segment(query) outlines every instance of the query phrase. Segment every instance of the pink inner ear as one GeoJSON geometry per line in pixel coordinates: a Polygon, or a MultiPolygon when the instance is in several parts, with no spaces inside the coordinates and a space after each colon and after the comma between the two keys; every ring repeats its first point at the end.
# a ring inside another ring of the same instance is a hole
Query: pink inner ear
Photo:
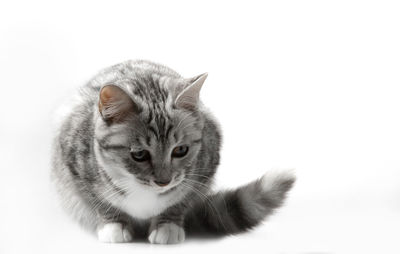
{"type": "Polygon", "coordinates": [[[101,89],[99,99],[99,111],[105,120],[113,122],[119,122],[125,119],[128,114],[136,112],[136,107],[134,103],[130,97],[120,88],[114,85],[106,85],[101,89]]]}
{"type": "Polygon", "coordinates": [[[112,85],[108,85],[104,87],[103,87],[100,92],[100,98],[101,102],[103,105],[108,103],[112,98],[116,96],[117,87],[116,87],[112,85]]]}

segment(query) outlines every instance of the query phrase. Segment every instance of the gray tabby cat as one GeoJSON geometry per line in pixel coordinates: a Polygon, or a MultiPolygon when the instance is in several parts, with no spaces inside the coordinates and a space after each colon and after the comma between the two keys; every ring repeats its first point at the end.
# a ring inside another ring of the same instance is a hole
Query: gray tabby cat
{"type": "Polygon", "coordinates": [[[221,133],[215,120],[199,101],[199,92],[208,74],[186,79],[167,67],[147,61],[128,61],[103,70],[81,89],[76,102],[69,106],[68,111],[62,120],[55,139],[54,148],[52,177],[65,207],[81,225],[96,232],[99,240],[105,242],[130,242],[135,237],[146,236],[151,243],[170,244],[182,242],[187,232],[204,232],[218,235],[235,234],[253,228],[282,204],[295,179],[293,175],[287,172],[265,174],[262,178],[237,189],[210,194],[210,188],[219,160],[221,133]]]}

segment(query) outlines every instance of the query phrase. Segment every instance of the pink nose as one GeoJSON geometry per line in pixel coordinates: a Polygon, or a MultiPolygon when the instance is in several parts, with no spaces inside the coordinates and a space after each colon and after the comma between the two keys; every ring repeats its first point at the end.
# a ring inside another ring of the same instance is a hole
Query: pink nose
{"type": "Polygon", "coordinates": [[[163,187],[168,185],[171,181],[171,180],[158,181],[154,180],[154,181],[158,186],[163,187]]]}

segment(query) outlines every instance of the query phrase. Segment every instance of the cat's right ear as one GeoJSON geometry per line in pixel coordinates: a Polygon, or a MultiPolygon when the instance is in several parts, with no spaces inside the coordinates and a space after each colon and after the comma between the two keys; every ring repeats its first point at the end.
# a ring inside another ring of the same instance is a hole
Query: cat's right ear
{"type": "Polygon", "coordinates": [[[199,94],[203,84],[205,81],[208,75],[209,74],[205,73],[200,75],[193,78],[189,79],[189,85],[182,90],[178,95],[175,101],[175,105],[179,108],[188,109],[186,110],[191,110],[195,109],[198,105],[199,101],[199,94]]]}
{"type": "Polygon", "coordinates": [[[99,103],[98,105],[100,114],[105,121],[109,123],[115,123],[123,121],[127,116],[131,114],[138,113],[139,109],[126,92],[122,89],[115,85],[105,85],[100,91],[99,99],[99,103]]]}

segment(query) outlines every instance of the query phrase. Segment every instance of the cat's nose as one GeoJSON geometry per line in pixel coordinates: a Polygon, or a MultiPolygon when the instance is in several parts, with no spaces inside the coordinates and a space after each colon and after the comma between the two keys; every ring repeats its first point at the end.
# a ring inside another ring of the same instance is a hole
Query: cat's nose
{"type": "Polygon", "coordinates": [[[163,187],[167,186],[171,181],[171,179],[166,179],[168,180],[154,180],[154,184],[155,182],[158,186],[163,187]]]}

